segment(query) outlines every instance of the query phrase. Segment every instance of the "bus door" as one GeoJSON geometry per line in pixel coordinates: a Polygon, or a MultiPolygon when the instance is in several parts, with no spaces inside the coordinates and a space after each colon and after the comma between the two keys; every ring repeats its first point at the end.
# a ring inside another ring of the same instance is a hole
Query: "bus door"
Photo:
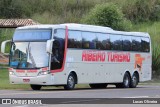
{"type": "Polygon", "coordinates": [[[54,32],[54,40],[52,48],[51,63],[51,70],[54,70],[52,71],[56,70],[58,72],[62,71],[62,69],[64,66],[63,67],[64,63],[64,58],[65,44],[65,30],[63,29],[56,29],[54,32]]]}

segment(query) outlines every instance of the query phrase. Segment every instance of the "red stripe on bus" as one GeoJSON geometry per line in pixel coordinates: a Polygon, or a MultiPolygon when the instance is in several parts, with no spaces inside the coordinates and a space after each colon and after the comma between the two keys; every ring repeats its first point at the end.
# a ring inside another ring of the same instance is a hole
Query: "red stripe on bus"
{"type": "Polygon", "coordinates": [[[51,70],[51,73],[62,72],[64,69],[66,58],[67,51],[68,37],[68,26],[66,26],[65,35],[65,46],[64,57],[62,67],[61,69],[53,70],[51,70]]]}
{"type": "Polygon", "coordinates": [[[12,68],[8,68],[9,71],[12,71],[14,69],[12,68]]]}
{"type": "Polygon", "coordinates": [[[27,70],[28,73],[34,73],[38,71],[39,70],[27,70]]]}
{"type": "Polygon", "coordinates": [[[42,71],[47,71],[48,69],[48,67],[44,68],[41,68],[42,71]]]}
{"type": "Polygon", "coordinates": [[[20,73],[24,73],[26,71],[24,70],[16,70],[16,72],[20,73]]]}

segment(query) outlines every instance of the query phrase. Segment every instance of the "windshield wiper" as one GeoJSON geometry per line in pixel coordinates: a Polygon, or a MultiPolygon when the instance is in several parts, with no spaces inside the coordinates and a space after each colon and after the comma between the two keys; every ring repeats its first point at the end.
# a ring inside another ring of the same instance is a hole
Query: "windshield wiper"
{"type": "MultiPolygon", "coordinates": [[[[31,48],[29,45],[28,48],[29,57],[31,60],[33,66],[36,67],[36,65],[35,61],[31,52],[31,48]]],[[[28,44],[30,45],[30,43],[28,44]]]]}

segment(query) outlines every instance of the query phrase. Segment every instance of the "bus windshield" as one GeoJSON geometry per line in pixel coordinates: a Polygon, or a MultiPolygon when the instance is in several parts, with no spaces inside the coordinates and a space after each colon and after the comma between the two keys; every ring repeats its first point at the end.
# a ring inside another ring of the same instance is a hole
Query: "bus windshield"
{"type": "Polygon", "coordinates": [[[13,42],[12,42],[10,58],[10,64],[9,62],[10,67],[18,69],[27,68],[25,69],[47,67],[49,66],[49,56],[46,51],[46,41],[50,39],[51,37],[51,29],[19,29],[15,31],[13,38],[13,42]]]}
{"type": "Polygon", "coordinates": [[[49,56],[46,52],[46,42],[16,42],[12,44],[10,60],[10,67],[18,69],[21,68],[27,68],[25,69],[36,68],[47,67],[48,65],[49,56]]]}

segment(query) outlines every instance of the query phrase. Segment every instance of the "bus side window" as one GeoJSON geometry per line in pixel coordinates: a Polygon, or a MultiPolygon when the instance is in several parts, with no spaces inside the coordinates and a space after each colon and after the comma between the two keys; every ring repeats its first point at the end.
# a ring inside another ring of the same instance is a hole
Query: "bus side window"
{"type": "Polygon", "coordinates": [[[142,37],[141,40],[142,52],[149,52],[150,50],[150,43],[149,38],[142,37]]]}
{"type": "Polygon", "coordinates": [[[96,49],[96,37],[95,33],[89,32],[82,32],[82,48],[87,49],[96,49]]]}
{"type": "Polygon", "coordinates": [[[68,48],[82,48],[82,41],[81,32],[79,31],[71,31],[70,29],[68,39],[68,48]]]}
{"type": "Polygon", "coordinates": [[[122,40],[121,35],[112,35],[110,36],[111,46],[111,50],[122,50],[122,40]]]}
{"type": "Polygon", "coordinates": [[[141,38],[139,37],[132,37],[132,51],[141,51],[141,38]]]}
{"type": "Polygon", "coordinates": [[[54,31],[54,38],[55,40],[52,47],[52,51],[53,55],[52,53],[52,59],[54,59],[51,63],[51,70],[60,69],[62,68],[63,61],[64,55],[65,39],[65,30],[63,29],[57,29],[55,33],[54,31]],[[53,61],[56,59],[54,58],[56,54],[57,56],[56,57],[57,61],[53,61]]]}
{"type": "Polygon", "coordinates": [[[110,42],[109,35],[108,34],[98,33],[95,35],[97,36],[96,49],[103,50],[110,50],[110,42]]]}
{"type": "Polygon", "coordinates": [[[131,51],[131,45],[132,41],[131,40],[131,36],[122,36],[123,44],[123,51],[131,51]]]}

